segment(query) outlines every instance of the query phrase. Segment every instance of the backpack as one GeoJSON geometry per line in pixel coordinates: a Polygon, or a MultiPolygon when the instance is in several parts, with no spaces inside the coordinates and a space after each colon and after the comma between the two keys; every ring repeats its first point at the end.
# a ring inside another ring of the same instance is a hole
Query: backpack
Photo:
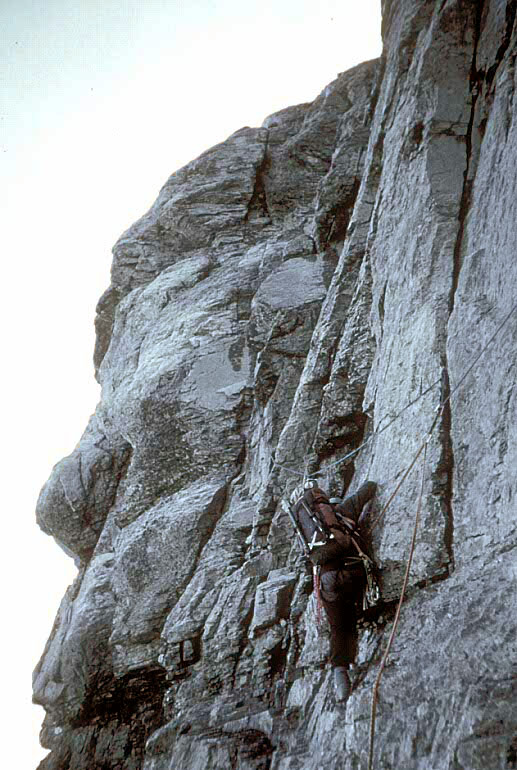
{"type": "Polygon", "coordinates": [[[360,559],[365,570],[366,582],[363,598],[363,611],[377,605],[381,597],[377,573],[374,563],[363,549],[360,535],[355,522],[334,510],[326,494],[313,481],[296,488],[291,495],[289,504],[286,500],[282,500],[282,507],[288,513],[306,557],[317,567],[337,559],[342,559],[353,552],[355,561],[360,559]]]}
{"type": "Polygon", "coordinates": [[[326,494],[317,486],[308,487],[308,484],[296,488],[291,495],[290,502],[282,501],[282,506],[290,516],[305,554],[309,558],[313,565],[322,565],[335,559],[342,558],[351,547],[353,538],[345,532],[332,507],[326,494]]]}

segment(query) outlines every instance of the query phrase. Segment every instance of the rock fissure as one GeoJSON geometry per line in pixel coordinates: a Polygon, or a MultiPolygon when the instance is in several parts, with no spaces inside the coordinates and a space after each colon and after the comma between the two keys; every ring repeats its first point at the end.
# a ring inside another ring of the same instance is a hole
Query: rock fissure
{"type": "Polygon", "coordinates": [[[486,72],[485,77],[485,81],[488,87],[488,94],[492,89],[498,68],[504,60],[506,54],[510,46],[517,13],[517,2],[514,0],[507,0],[505,12],[505,25],[502,40],[497,50],[493,63],[486,72]]]}
{"type": "Polygon", "coordinates": [[[473,133],[476,114],[476,106],[479,96],[478,84],[479,78],[476,59],[481,30],[481,22],[484,0],[477,6],[470,77],[470,85],[471,103],[469,119],[464,139],[466,156],[458,218],[459,224],[453,254],[453,269],[452,284],[449,299],[449,316],[453,313],[455,300],[462,264],[462,254],[464,246],[464,238],[466,223],[469,211],[472,193],[473,175],[472,163],[473,159],[473,133]]]}
{"type": "Polygon", "coordinates": [[[453,498],[454,458],[452,443],[452,411],[450,401],[450,384],[448,378],[448,371],[445,364],[442,392],[444,404],[439,432],[442,447],[440,460],[435,472],[436,484],[443,503],[445,523],[444,530],[444,543],[449,563],[443,565],[445,575],[449,576],[454,569],[454,521],[453,498]]]}
{"type": "MultiPolygon", "coordinates": [[[[443,379],[441,392],[442,414],[439,429],[441,445],[441,456],[435,474],[435,490],[437,485],[442,501],[445,521],[444,534],[444,543],[449,563],[443,565],[444,573],[433,576],[435,580],[440,580],[450,575],[454,568],[454,512],[453,508],[454,484],[454,466],[455,462],[452,438],[452,421],[451,388],[446,339],[442,356],[443,379]]],[[[455,299],[458,288],[462,266],[465,230],[471,202],[473,179],[475,172],[473,168],[473,133],[476,115],[476,106],[479,95],[477,84],[479,79],[476,60],[481,31],[481,22],[484,2],[476,8],[469,84],[470,83],[471,102],[469,119],[464,139],[466,159],[459,205],[457,236],[454,245],[452,279],[448,305],[449,320],[454,311],[455,299]]]]}
{"type": "Polygon", "coordinates": [[[272,162],[269,156],[269,139],[270,133],[267,129],[262,160],[256,171],[255,181],[251,197],[248,204],[244,220],[245,223],[249,222],[253,217],[258,218],[263,218],[270,222],[271,217],[268,205],[266,188],[264,179],[272,162]]]}

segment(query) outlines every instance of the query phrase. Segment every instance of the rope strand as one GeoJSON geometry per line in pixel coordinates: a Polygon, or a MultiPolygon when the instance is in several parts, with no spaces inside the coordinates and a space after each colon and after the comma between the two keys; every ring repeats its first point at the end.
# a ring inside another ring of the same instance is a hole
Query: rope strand
{"type": "MultiPolygon", "coordinates": [[[[378,691],[381,679],[394,638],[396,633],[402,606],[409,579],[410,570],[414,553],[419,522],[420,518],[425,478],[427,454],[427,445],[434,427],[434,423],[423,446],[424,455],[423,460],[421,483],[409,553],[402,588],[391,632],[386,649],[383,655],[374,685],[372,697],[370,724],[369,754],[368,761],[368,770],[372,770],[373,766],[373,761],[375,730],[375,724],[377,707],[378,691]]],[[[420,449],[414,461],[409,468],[413,467],[421,451],[420,449]]]]}
{"type": "MultiPolygon", "coordinates": [[[[330,469],[340,464],[353,457],[369,444],[372,440],[389,428],[401,417],[404,412],[427,395],[433,389],[442,382],[442,375],[421,393],[409,402],[385,425],[381,428],[380,426],[387,415],[385,415],[380,419],[378,428],[358,447],[348,453],[343,457],[326,466],[322,471],[318,471],[312,474],[311,477],[323,475],[330,469]]],[[[446,399],[439,404],[437,411],[443,412],[443,409],[460,387],[488,348],[492,343],[517,309],[517,301],[484,346],[479,353],[463,373],[456,385],[451,389],[446,399]]],[[[302,478],[306,475],[298,470],[279,463],[272,458],[273,467],[278,467],[302,478]]]]}
{"type": "Polygon", "coordinates": [[[443,411],[443,407],[437,414],[429,431],[410,464],[404,472],[400,481],[379,514],[369,526],[368,528],[371,533],[375,527],[379,524],[393,500],[396,496],[418,459],[424,449],[426,450],[429,441],[439,419],[443,411]]]}
{"type": "MultiPolygon", "coordinates": [[[[380,513],[370,526],[370,533],[377,526],[382,519],[423,452],[423,458],[422,475],[420,489],[410,547],[402,587],[392,628],[386,649],[383,655],[375,681],[372,694],[369,743],[368,770],[372,770],[373,763],[377,706],[379,686],[396,633],[407,588],[416,542],[416,538],[420,519],[427,461],[427,447],[436,426],[442,417],[446,406],[465,381],[483,355],[502,330],[517,309],[517,301],[484,346],[464,372],[454,387],[450,388],[447,397],[441,401],[436,410],[436,414],[432,424],[424,440],[380,513]]],[[[323,470],[312,474],[312,478],[327,473],[329,469],[342,463],[356,454],[375,438],[390,427],[411,406],[415,404],[442,381],[442,377],[433,383],[417,397],[403,407],[393,419],[380,429],[382,418],[376,431],[357,448],[328,466],[323,470]]],[[[297,470],[282,465],[273,460],[273,465],[300,476],[305,477],[307,473],[301,473],[297,470]]],[[[315,586],[318,616],[319,586],[316,581],[315,586]]]]}

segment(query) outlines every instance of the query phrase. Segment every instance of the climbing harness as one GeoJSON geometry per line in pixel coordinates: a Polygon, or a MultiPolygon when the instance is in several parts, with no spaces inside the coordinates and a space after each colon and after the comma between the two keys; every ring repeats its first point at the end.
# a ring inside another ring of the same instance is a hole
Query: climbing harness
{"type": "Polygon", "coordinates": [[[342,514],[338,511],[335,511],[337,517],[349,530],[351,540],[353,545],[358,553],[357,560],[362,562],[366,578],[366,586],[363,592],[363,612],[377,605],[381,597],[380,587],[375,570],[375,566],[373,561],[361,548],[358,541],[360,538],[355,522],[342,514]]]}
{"type": "MultiPolygon", "coordinates": [[[[327,525],[321,521],[305,500],[304,493],[308,489],[314,488],[313,482],[307,482],[294,490],[290,497],[290,506],[284,498],[281,502],[281,506],[288,514],[295,528],[305,556],[310,559],[313,564],[313,580],[317,609],[321,603],[321,598],[319,592],[319,567],[329,555],[329,550],[319,552],[314,550],[334,543],[332,556],[339,557],[341,548],[327,525]],[[301,506],[310,519],[314,526],[314,532],[310,542],[306,537],[295,514],[297,506],[301,506]]],[[[357,564],[362,564],[365,573],[366,583],[363,593],[363,612],[377,605],[381,598],[381,594],[374,563],[361,547],[360,542],[361,537],[354,521],[333,508],[336,518],[348,532],[351,542],[358,555],[341,558],[341,562],[344,568],[357,564]]],[[[314,502],[322,501],[317,497],[314,502]]]]}

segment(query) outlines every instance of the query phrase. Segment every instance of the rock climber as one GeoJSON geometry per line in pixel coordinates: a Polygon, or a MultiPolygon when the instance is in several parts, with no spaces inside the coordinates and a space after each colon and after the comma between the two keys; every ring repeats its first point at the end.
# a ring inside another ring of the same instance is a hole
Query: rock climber
{"type": "Polygon", "coordinates": [[[319,572],[319,589],[321,600],[330,624],[330,663],[333,668],[336,699],[342,702],[347,700],[351,689],[351,685],[348,670],[356,655],[357,641],[357,607],[361,600],[366,582],[364,559],[364,548],[358,530],[362,518],[361,514],[365,505],[375,494],[377,486],[374,482],[368,481],[362,485],[356,493],[342,501],[337,498],[328,498],[324,491],[313,482],[308,482],[303,490],[296,490],[291,496],[291,506],[298,532],[307,544],[306,553],[319,572]]]}

